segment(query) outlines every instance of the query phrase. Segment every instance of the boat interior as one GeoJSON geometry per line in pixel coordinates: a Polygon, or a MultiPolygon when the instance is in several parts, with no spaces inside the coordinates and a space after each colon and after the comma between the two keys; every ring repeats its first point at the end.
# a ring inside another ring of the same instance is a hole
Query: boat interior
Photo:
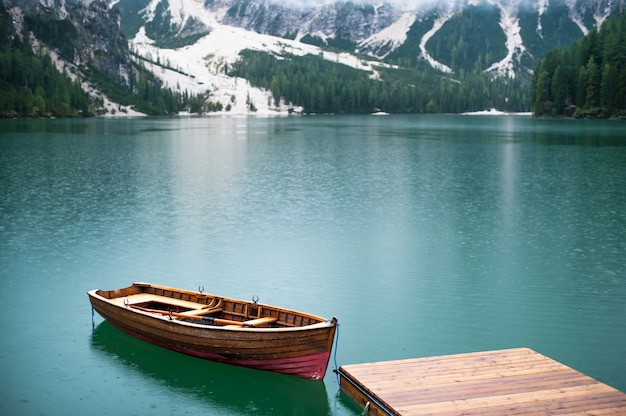
{"type": "Polygon", "coordinates": [[[97,290],[97,294],[120,306],[126,307],[161,316],[168,316],[170,319],[217,326],[238,327],[273,328],[300,327],[323,322],[323,318],[267,305],[259,304],[257,298],[250,302],[200,293],[163,287],[150,284],[136,283],[127,288],[108,291],[97,290]]]}

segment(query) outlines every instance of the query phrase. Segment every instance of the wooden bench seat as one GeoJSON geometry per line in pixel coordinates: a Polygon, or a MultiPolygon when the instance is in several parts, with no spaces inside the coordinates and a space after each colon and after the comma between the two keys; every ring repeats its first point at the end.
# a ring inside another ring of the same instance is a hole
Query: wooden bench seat
{"type": "Polygon", "coordinates": [[[192,310],[191,310],[179,313],[179,315],[190,316],[199,316],[206,315],[214,313],[220,312],[224,309],[222,308],[213,308],[208,307],[204,308],[192,310]]]}
{"type": "Polygon", "coordinates": [[[115,302],[121,305],[129,304],[130,305],[135,305],[143,303],[154,302],[192,310],[197,310],[207,306],[202,304],[190,301],[172,298],[164,296],[146,293],[141,293],[115,299],[115,302]]]}
{"type": "Polygon", "coordinates": [[[253,319],[251,320],[245,321],[241,324],[245,327],[253,327],[272,323],[277,321],[277,317],[263,317],[261,318],[253,319]]]}

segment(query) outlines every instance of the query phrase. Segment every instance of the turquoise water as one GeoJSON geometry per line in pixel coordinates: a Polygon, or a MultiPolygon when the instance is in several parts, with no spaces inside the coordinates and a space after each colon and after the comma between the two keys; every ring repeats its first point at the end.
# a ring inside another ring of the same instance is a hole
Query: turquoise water
{"type": "Polygon", "coordinates": [[[160,349],[118,332],[91,312],[86,290],[120,288],[134,281],[146,281],[194,290],[203,285],[206,292],[275,304],[340,319],[338,347],[329,367],[346,364],[527,346],[626,392],[626,125],[620,122],[539,120],[520,116],[455,116],[321,117],[275,118],[167,118],[1,121],[0,126],[0,303],[4,311],[0,324],[0,414],[199,415],[356,415],[360,413],[340,393],[332,370],[322,383],[206,362],[160,349]]]}

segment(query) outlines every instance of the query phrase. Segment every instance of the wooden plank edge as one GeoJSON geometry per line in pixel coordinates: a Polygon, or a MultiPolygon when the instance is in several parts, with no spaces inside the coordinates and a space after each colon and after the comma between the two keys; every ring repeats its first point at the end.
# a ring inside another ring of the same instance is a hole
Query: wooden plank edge
{"type": "Polygon", "coordinates": [[[343,392],[360,406],[369,412],[370,415],[375,416],[400,416],[394,409],[362,385],[341,367],[339,369],[334,371],[339,375],[339,387],[343,392]]]}

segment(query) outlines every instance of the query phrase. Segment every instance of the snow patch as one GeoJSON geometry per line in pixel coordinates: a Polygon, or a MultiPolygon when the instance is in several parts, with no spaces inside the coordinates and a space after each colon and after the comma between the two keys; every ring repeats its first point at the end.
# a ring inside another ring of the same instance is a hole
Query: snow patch
{"type": "Polygon", "coordinates": [[[169,5],[169,9],[171,17],[171,22],[179,26],[183,28],[189,17],[189,15],[185,11],[184,0],[168,0],[169,5]]]}
{"type": "Polygon", "coordinates": [[[540,16],[544,14],[547,9],[547,8],[549,5],[549,0],[539,0],[538,3],[538,11],[540,16]]]}
{"type": "Polygon", "coordinates": [[[391,25],[366,39],[359,44],[359,49],[375,49],[376,47],[390,44],[390,47],[387,52],[380,56],[382,58],[386,57],[393,50],[404,43],[407,38],[407,34],[416,18],[416,13],[411,11],[403,12],[398,20],[391,25]]]}
{"type": "Polygon", "coordinates": [[[569,10],[569,16],[572,21],[578,26],[584,35],[588,35],[589,31],[584,24],[581,16],[576,10],[576,0],[566,0],[565,2],[569,10]]]}
{"type": "Polygon", "coordinates": [[[504,4],[498,1],[497,5],[500,10],[501,19],[499,24],[503,31],[506,37],[507,54],[505,58],[489,67],[485,72],[493,72],[513,78],[515,77],[515,69],[514,67],[515,61],[519,62],[522,55],[526,50],[523,44],[523,40],[520,33],[521,29],[517,15],[518,4],[512,3],[504,4]]]}
{"type": "Polygon", "coordinates": [[[490,108],[492,109],[479,111],[460,113],[463,115],[494,115],[498,116],[509,115],[525,115],[530,116],[533,114],[531,113],[523,112],[515,113],[511,113],[498,110],[494,108],[490,108]]]}
{"type": "Polygon", "coordinates": [[[441,28],[450,18],[452,16],[452,12],[448,12],[443,15],[437,18],[434,22],[433,27],[429,31],[425,33],[420,42],[420,47],[421,55],[432,67],[441,71],[445,73],[452,73],[452,69],[444,64],[434,59],[428,52],[426,48],[426,44],[430,38],[436,34],[441,28]]]}
{"type": "MultiPolygon", "coordinates": [[[[323,51],[317,46],[304,44],[297,41],[270,36],[218,23],[215,15],[202,7],[196,7],[195,11],[186,11],[187,15],[192,14],[210,28],[210,33],[192,45],[177,49],[165,49],[155,46],[153,40],[147,37],[145,29],[141,28],[131,43],[133,50],[140,56],[149,60],[145,64],[165,85],[173,90],[184,91],[194,94],[207,94],[211,102],[219,102],[225,107],[230,104],[230,114],[247,114],[251,112],[249,104],[253,104],[255,114],[268,114],[285,113],[294,109],[293,104],[281,102],[277,107],[270,91],[251,86],[245,79],[227,76],[228,69],[241,58],[239,53],[246,49],[261,51],[278,55],[290,54],[300,56],[310,54],[319,56],[325,59],[371,73],[370,77],[375,78],[379,77],[374,67],[383,64],[366,60],[345,52],[339,53],[323,51]],[[160,65],[152,63],[158,61],[160,65]]],[[[190,3],[198,5],[197,1],[186,2],[188,8],[190,3]]]]}

